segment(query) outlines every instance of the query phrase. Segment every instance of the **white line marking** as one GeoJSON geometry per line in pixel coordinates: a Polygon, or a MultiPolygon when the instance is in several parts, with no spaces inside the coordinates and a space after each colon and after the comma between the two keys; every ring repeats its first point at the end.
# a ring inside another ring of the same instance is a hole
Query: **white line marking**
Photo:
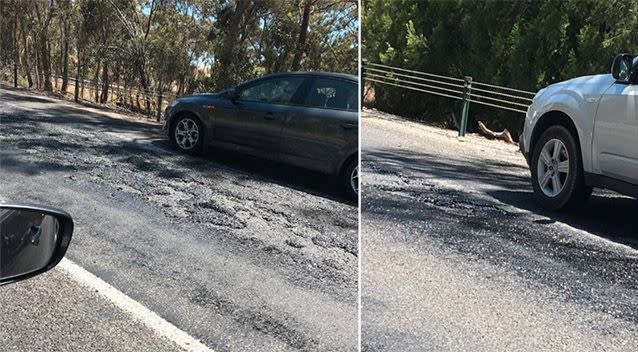
{"type": "Polygon", "coordinates": [[[96,290],[99,294],[107,299],[123,310],[127,312],[147,326],[157,334],[168,339],[189,352],[215,352],[203,344],[198,340],[181,330],[158,315],[104,281],[68,259],[64,258],[58,266],[70,275],[74,280],[83,285],[96,290]]]}

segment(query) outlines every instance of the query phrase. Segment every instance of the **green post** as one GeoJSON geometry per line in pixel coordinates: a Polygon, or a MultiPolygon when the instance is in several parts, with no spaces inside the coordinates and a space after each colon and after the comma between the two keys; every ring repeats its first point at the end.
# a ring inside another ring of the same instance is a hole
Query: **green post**
{"type": "Polygon", "coordinates": [[[461,116],[461,123],[459,127],[459,137],[464,137],[467,128],[468,116],[470,101],[472,77],[464,76],[465,82],[463,92],[463,96],[461,116]]]}

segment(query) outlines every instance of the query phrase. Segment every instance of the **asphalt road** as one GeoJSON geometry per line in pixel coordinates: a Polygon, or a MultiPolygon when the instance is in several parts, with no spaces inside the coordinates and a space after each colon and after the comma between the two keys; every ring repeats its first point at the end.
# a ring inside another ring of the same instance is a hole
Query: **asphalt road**
{"type": "MultiPolygon", "coordinates": [[[[357,226],[357,205],[346,200],[336,184],[321,174],[221,151],[205,157],[192,157],[175,152],[160,133],[160,125],[128,119],[120,115],[3,87],[0,92],[0,199],[31,201],[61,207],[73,215],[76,226],[68,258],[215,351],[311,350],[332,351],[353,351],[357,349],[357,226]]],[[[88,288],[77,283],[66,272],[56,269],[38,278],[0,288],[0,345],[18,350],[80,350],[93,345],[93,350],[172,351],[178,348],[88,288]]]]}
{"type": "Polygon", "coordinates": [[[473,136],[458,140],[455,133],[402,120],[390,115],[367,111],[362,118],[362,305],[362,351],[638,351],[638,201],[614,193],[597,191],[581,210],[563,214],[542,211],[532,200],[529,173],[523,158],[514,146],[473,136]]]}

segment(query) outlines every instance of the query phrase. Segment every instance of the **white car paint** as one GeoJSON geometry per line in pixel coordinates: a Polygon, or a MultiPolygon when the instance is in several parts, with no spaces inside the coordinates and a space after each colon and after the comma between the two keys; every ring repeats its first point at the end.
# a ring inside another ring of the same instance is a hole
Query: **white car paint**
{"type": "Polygon", "coordinates": [[[604,176],[638,185],[638,86],[617,81],[609,74],[580,77],[551,85],[539,91],[528,109],[520,142],[522,151],[531,158],[530,144],[534,129],[541,117],[552,111],[559,111],[569,116],[576,128],[581,148],[584,172],[604,176]]]}

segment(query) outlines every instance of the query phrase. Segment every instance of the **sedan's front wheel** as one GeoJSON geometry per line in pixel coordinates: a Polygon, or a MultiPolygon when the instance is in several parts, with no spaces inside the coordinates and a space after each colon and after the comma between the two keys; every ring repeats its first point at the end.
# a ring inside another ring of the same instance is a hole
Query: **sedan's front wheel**
{"type": "Polygon", "coordinates": [[[185,115],[178,118],[174,124],[171,133],[173,144],[180,150],[192,154],[197,154],[201,152],[203,141],[203,127],[200,121],[195,116],[189,115],[185,115]]]}
{"type": "Polygon", "coordinates": [[[344,170],[342,176],[342,181],[348,195],[353,199],[357,199],[359,190],[359,167],[357,161],[353,159],[347,166],[344,170]]]}
{"type": "Polygon", "coordinates": [[[563,126],[552,126],[543,133],[536,144],[531,164],[532,181],[535,199],[544,207],[551,210],[559,210],[583,205],[592,192],[592,188],[585,185],[581,156],[578,148],[577,141],[571,132],[563,126]]]}

